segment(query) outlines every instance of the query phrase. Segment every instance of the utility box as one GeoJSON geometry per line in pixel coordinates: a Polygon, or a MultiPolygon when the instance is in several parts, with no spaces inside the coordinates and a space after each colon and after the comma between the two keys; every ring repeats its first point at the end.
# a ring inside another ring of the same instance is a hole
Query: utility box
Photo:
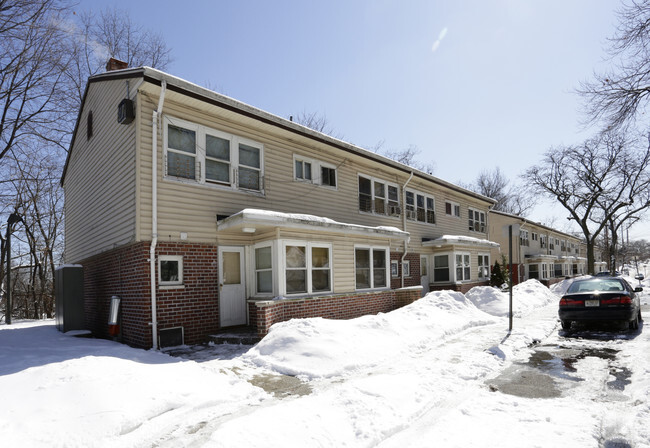
{"type": "Polygon", "coordinates": [[[85,329],[84,314],[84,288],[83,267],[80,265],[65,265],[56,269],[55,274],[55,319],[57,329],[62,332],[85,329]]]}

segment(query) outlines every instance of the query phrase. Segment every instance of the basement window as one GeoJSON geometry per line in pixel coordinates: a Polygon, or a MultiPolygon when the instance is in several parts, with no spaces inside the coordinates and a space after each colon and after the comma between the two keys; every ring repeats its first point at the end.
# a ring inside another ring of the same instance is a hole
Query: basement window
{"type": "Polygon", "coordinates": [[[160,255],[158,259],[159,285],[162,286],[178,286],[183,285],[183,256],[160,255]]]}

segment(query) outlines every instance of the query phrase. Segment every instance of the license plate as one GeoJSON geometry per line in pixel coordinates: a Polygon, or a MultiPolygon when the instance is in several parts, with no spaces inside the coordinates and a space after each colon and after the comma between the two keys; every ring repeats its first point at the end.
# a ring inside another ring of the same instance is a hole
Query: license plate
{"type": "Polygon", "coordinates": [[[600,301],[598,300],[585,300],[585,307],[598,307],[600,303],[600,301]]]}

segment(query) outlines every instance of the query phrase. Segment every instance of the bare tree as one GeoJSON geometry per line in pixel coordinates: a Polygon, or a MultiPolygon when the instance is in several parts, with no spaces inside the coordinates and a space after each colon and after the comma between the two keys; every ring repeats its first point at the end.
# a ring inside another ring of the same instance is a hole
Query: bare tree
{"type": "Polygon", "coordinates": [[[624,222],[650,207],[650,148],[643,150],[636,150],[631,142],[619,134],[605,133],[580,145],[550,149],[540,164],[528,169],[524,176],[540,194],[556,199],[569,213],[569,219],[575,221],[583,233],[587,246],[587,258],[588,272],[594,274],[594,248],[597,238],[610,220],[615,219],[619,222],[624,222]]]}
{"type": "Polygon", "coordinates": [[[383,153],[386,157],[414,168],[428,174],[433,174],[435,170],[435,162],[423,162],[417,157],[421,154],[421,150],[415,145],[410,145],[402,150],[388,150],[383,153]]]}
{"type": "Polygon", "coordinates": [[[595,73],[593,81],[582,83],[578,90],[587,100],[585,107],[589,120],[593,122],[604,120],[606,129],[612,129],[634,122],[640,113],[645,113],[650,93],[650,0],[629,0],[618,13],[619,24],[616,33],[609,41],[608,52],[614,67],[603,73],[595,73]]]}
{"type": "Polygon", "coordinates": [[[476,180],[473,184],[463,185],[466,188],[497,201],[493,209],[515,215],[524,217],[529,213],[533,206],[533,202],[529,200],[522,187],[509,184],[510,180],[506,178],[498,166],[493,171],[485,170],[481,172],[476,180]]]}
{"type": "Polygon", "coordinates": [[[327,119],[326,115],[315,112],[310,113],[303,110],[303,111],[294,116],[290,116],[290,120],[316,131],[333,137],[339,139],[343,138],[342,134],[336,132],[327,119]]]}
{"type": "Polygon", "coordinates": [[[61,127],[61,122],[65,121],[68,110],[62,107],[66,93],[62,86],[61,80],[68,63],[68,52],[64,51],[61,43],[65,40],[62,30],[57,26],[64,11],[63,3],[58,0],[1,0],[0,5],[0,160],[16,145],[23,144],[26,140],[36,138],[59,146],[65,132],[61,127]]]}

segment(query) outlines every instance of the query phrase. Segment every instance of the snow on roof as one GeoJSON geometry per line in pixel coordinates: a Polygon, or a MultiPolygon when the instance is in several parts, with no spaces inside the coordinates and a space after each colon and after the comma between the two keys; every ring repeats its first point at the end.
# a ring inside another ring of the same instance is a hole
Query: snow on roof
{"type": "Polygon", "coordinates": [[[430,246],[439,247],[445,245],[461,245],[459,244],[468,245],[482,246],[493,247],[499,247],[499,244],[485,239],[482,239],[460,235],[444,235],[440,237],[432,240],[422,242],[423,246],[430,246]]]}
{"type": "Polygon", "coordinates": [[[365,234],[371,233],[404,239],[409,238],[409,233],[401,230],[395,227],[385,226],[378,226],[374,227],[348,223],[343,223],[335,221],[329,218],[307,214],[288,213],[266,210],[247,208],[221,221],[217,221],[217,230],[225,230],[242,226],[266,225],[279,226],[291,228],[325,228],[330,231],[339,232],[365,234]]]}

